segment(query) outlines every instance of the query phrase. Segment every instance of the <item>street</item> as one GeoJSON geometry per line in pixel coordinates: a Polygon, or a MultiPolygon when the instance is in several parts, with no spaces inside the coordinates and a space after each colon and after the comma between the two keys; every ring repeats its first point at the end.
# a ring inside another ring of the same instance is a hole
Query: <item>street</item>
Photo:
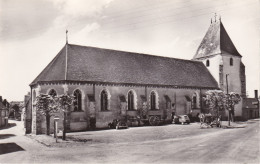
{"type": "Polygon", "coordinates": [[[200,129],[199,123],[193,123],[189,125],[170,125],[151,127],[153,126],[133,128],[118,130],[109,130],[91,131],[75,133],[69,133],[67,137],[74,137],[87,140],[90,142],[80,143],[59,143],[64,145],[60,147],[55,146],[48,147],[24,135],[22,129],[22,122],[9,120],[13,126],[9,128],[0,130],[0,163],[7,163],[13,162],[18,163],[34,163],[45,162],[58,163],[62,162],[71,163],[99,163],[103,162],[110,163],[232,163],[259,163],[259,119],[255,119],[240,123],[247,126],[240,128],[232,128],[228,129],[218,128],[210,128],[200,129]]]}

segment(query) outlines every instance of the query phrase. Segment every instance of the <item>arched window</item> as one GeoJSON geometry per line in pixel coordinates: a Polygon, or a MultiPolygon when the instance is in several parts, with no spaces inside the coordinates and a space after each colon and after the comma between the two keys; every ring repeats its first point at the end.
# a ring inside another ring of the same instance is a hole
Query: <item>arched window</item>
{"type": "Polygon", "coordinates": [[[210,66],[210,61],[208,60],[207,59],[206,64],[207,67],[210,66]]]}
{"type": "Polygon", "coordinates": [[[192,108],[197,108],[197,96],[195,92],[192,97],[192,108]]]}
{"type": "Polygon", "coordinates": [[[58,95],[57,94],[55,90],[53,89],[51,89],[48,94],[54,97],[58,95]]]}
{"type": "Polygon", "coordinates": [[[154,91],[152,91],[150,96],[151,110],[155,110],[156,108],[156,95],[154,91]]]}
{"type": "Polygon", "coordinates": [[[233,66],[233,58],[230,58],[230,66],[233,66]]]}
{"type": "Polygon", "coordinates": [[[73,96],[74,94],[75,99],[74,104],[74,111],[82,111],[82,96],[81,91],[77,89],[76,91],[75,89],[73,96]]]}
{"type": "Polygon", "coordinates": [[[100,96],[101,100],[100,99],[101,106],[101,111],[107,111],[108,109],[108,95],[106,91],[104,89],[101,93],[101,98],[100,96]]]}
{"type": "Polygon", "coordinates": [[[134,110],[134,96],[133,91],[130,91],[128,94],[128,110],[134,110]]]}

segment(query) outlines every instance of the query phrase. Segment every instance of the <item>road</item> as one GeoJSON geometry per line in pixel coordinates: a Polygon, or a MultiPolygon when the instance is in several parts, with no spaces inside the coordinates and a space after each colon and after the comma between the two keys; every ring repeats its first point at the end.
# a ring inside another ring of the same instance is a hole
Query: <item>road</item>
{"type": "Polygon", "coordinates": [[[190,125],[173,125],[153,127],[148,127],[130,128],[126,130],[114,130],[94,131],[68,134],[68,136],[74,136],[92,140],[92,142],[65,146],[61,147],[47,147],[23,135],[22,126],[22,122],[12,121],[17,125],[10,128],[0,130],[0,163],[8,163],[12,162],[19,163],[37,163],[41,162],[60,163],[99,163],[103,162],[110,163],[232,163],[260,163],[259,144],[260,129],[259,126],[260,121],[259,120],[253,120],[243,123],[246,127],[245,128],[223,129],[216,128],[200,129],[198,124],[194,123],[190,125]]]}

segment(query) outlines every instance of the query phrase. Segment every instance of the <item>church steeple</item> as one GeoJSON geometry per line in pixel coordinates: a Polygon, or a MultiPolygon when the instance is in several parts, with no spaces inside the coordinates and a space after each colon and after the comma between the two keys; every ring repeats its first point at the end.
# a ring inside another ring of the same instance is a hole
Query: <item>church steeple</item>
{"type": "Polygon", "coordinates": [[[234,56],[241,57],[241,56],[234,45],[224,27],[221,20],[221,18],[220,16],[218,21],[216,18],[216,14],[215,13],[215,18],[213,22],[211,18],[211,24],[199,47],[198,48],[195,55],[194,55],[193,59],[197,59],[204,58],[218,54],[221,54],[222,52],[226,52],[234,56]]]}

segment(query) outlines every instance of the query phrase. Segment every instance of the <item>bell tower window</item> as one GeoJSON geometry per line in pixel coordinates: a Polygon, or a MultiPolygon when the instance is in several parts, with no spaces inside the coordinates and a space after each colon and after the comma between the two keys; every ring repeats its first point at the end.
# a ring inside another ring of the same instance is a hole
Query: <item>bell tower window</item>
{"type": "Polygon", "coordinates": [[[230,66],[233,66],[233,58],[230,58],[230,66]]]}
{"type": "Polygon", "coordinates": [[[209,67],[210,65],[210,63],[208,59],[206,62],[206,66],[209,67]]]}

